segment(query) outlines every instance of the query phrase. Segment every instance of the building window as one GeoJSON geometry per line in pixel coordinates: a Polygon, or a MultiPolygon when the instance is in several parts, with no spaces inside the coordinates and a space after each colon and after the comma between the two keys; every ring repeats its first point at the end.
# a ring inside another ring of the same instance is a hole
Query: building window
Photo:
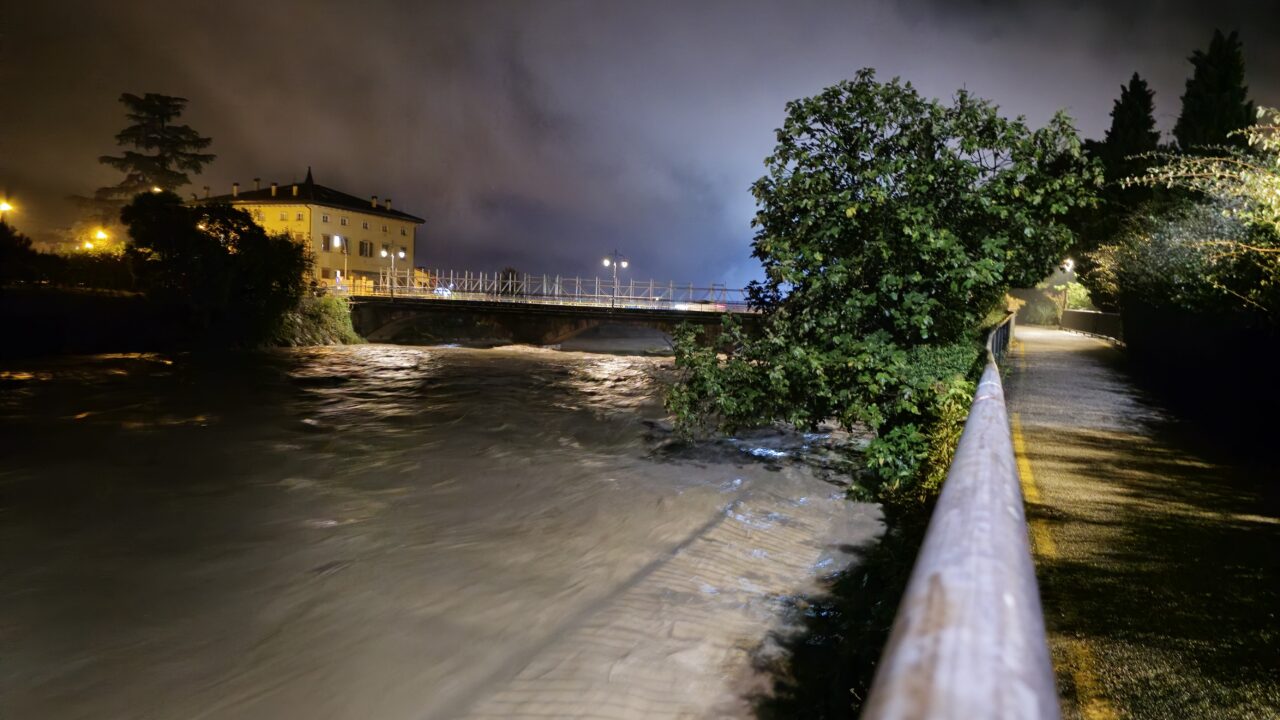
{"type": "Polygon", "coordinates": [[[384,223],[381,227],[381,231],[384,233],[388,233],[388,226],[384,223]]]}
{"type": "Polygon", "coordinates": [[[322,214],[321,219],[322,223],[326,223],[330,222],[330,216],[327,214],[322,214]]]}
{"type": "Polygon", "coordinates": [[[253,210],[253,216],[256,220],[261,221],[264,219],[264,213],[259,209],[253,210]]]}
{"type": "Polygon", "coordinates": [[[373,257],[373,246],[372,242],[361,240],[359,246],[359,255],[363,257],[373,257]]]}
{"type": "Polygon", "coordinates": [[[407,236],[407,232],[405,227],[401,227],[400,230],[400,235],[403,236],[407,236]]]}
{"type": "Polygon", "coordinates": [[[287,222],[288,215],[287,212],[280,212],[279,216],[279,220],[287,222]]]}
{"type": "Polygon", "coordinates": [[[297,212],[296,215],[296,220],[299,221],[303,221],[304,219],[304,213],[302,212],[297,212]]]}
{"type": "Polygon", "coordinates": [[[348,225],[348,218],[346,217],[341,217],[340,219],[340,223],[343,227],[348,225]]]}
{"type": "Polygon", "coordinates": [[[322,237],[321,249],[325,252],[331,252],[333,247],[332,237],[327,234],[323,234],[322,237]]]}
{"type": "Polygon", "coordinates": [[[332,274],[332,270],[328,268],[321,268],[321,277],[324,279],[331,279],[333,275],[332,274]]]}
{"type": "Polygon", "coordinates": [[[362,229],[368,230],[369,226],[368,221],[362,221],[362,229]]]}

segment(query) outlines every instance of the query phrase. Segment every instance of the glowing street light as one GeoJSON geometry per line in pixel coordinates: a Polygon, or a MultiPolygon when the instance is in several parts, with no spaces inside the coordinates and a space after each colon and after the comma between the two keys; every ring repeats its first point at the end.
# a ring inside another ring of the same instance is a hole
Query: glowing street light
{"type": "Polygon", "coordinates": [[[95,239],[100,240],[107,240],[109,236],[103,229],[98,229],[95,234],[95,239]]]}
{"type": "Polygon", "coordinates": [[[407,255],[403,249],[391,254],[385,247],[379,252],[383,258],[390,257],[391,266],[390,287],[390,293],[391,299],[394,299],[395,277],[395,262],[396,258],[404,259],[407,255]]]}
{"type": "Polygon", "coordinates": [[[0,201],[0,222],[2,222],[4,218],[5,213],[14,211],[15,208],[7,201],[0,201]]]}
{"type": "Polygon", "coordinates": [[[616,250],[611,255],[604,258],[602,262],[605,267],[611,267],[613,276],[613,296],[611,299],[611,307],[616,306],[616,301],[618,294],[618,268],[626,269],[629,265],[629,261],[616,250]]]}
{"type": "Polygon", "coordinates": [[[154,193],[158,193],[162,192],[162,187],[152,185],[151,190],[154,193]]]}
{"type": "Polygon", "coordinates": [[[84,241],[83,247],[86,251],[90,251],[94,249],[94,244],[90,241],[84,241]]]}

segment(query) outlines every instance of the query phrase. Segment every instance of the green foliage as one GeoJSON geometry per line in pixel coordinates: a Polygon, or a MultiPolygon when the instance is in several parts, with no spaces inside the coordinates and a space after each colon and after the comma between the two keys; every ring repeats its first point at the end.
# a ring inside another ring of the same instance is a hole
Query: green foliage
{"type": "Polygon", "coordinates": [[[3,220],[0,220],[0,286],[16,280],[27,279],[34,274],[38,254],[32,248],[32,243],[30,239],[3,220]]]}
{"type": "Polygon", "coordinates": [[[203,167],[215,159],[216,155],[199,152],[211,144],[211,138],[201,136],[189,126],[173,124],[185,109],[188,99],[147,92],[143,97],[124,92],[119,100],[127,108],[126,115],[133,124],[120,131],[115,138],[118,146],[132,148],[117,156],[101,156],[98,161],[122,172],[125,176],[118,184],[96,190],[95,197],[98,201],[122,202],[156,187],[166,190],[173,190],[191,182],[187,173],[200,173],[203,167]]]}
{"type": "Polygon", "coordinates": [[[1248,99],[1242,45],[1235,31],[1226,36],[1216,29],[1207,51],[1196,50],[1189,59],[1194,68],[1192,76],[1187,80],[1182,100],[1182,109],[1173,131],[1180,150],[1184,153],[1214,153],[1217,146],[1232,145],[1243,147],[1245,143],[1237,133],[1251,124],[1254,118],[1254,104],[1248,99]]]}
{"type": "Polygon", "coordinates": [[[173,193],[148,193],[139,195],[121,212],[122,220],[129,230],[130,242],[127,253],[132,260],[142,289],[154,300],[180,310],[194,330],[214,340],[239,344],[260,342],[274,335],[287,312],[295,308],[305,289],[304,275],[310,266],[306,248],[285,235],[270,235],[245,212],[223,205],[187,206],[173,193]]]}
{"type": "Polygon", "coordinates": [[[1088,289],[1082,284],[1078,282],[1068,282],[1064,284],[1054,285],[1053,290],[1060,298],[1065,296],[1065,310],[1090,310],[1094,309],[1088,289]]]}
{"type": "Polygon", "coordinates": [[[272,338],[272,344],[279,346],[307,346],[337,344],[359,344],[365,342],[353,329],[349,300],[345,298],[329,295],[304,295],[293,309],[285,315],[284,319],[272,338]]]}
{"type": "Polygon", "coordinates": [[[1189,191],[1183,205],[1138,219],[1115,247],[1106,249],[1114,266],[1111,281],[1122,293],[1147,294],[1183,309],[1215,305],[1224,297],[1250,312],[1263,312],[1274,324],[1280,317],[1280,112],[1261,107],[1258,123],[1235,134],[1248,144],[1248,151],[1220,147],[1218,155],[1155,155],[1158,162],[1142,176],[1128,180],[1129,184],[1189,191]]]}
{"type": "Polygon", "coordinates": [[[873,71],[865,70],[813,97],[791,102],[773,154],[766,159],[766,175],[752,186],[758,205],[753,255],[763,263],[766,280],[749,288],[750,303],[763,314],[759,335],[750,336],[732,323],[723,334],[733,353],[722,361],[712,349],[697,347],[692,332],[678,333],[676,360],[684,378],[667,397],[679,427],[687,432],[781,421],[806,428],[832,417],[845,427],[864,426],[876,434],[866,454],[870,485],[891,494],[916,480],[930,451],[930,436],[958,379],[968,377],[978,353],[977,329],[1010,285],[1030,285],[1056,265],[1074,237],[1064,222],[1071,209],[1091,203],[1098,175],[1085,161],[1070,121],[1059,113],[1045,129],[1031,131],[1022,120],[1001,118],[994,106],[961,90],[949,106],[922,98],[909,83],[875,81],[873,71]]]}

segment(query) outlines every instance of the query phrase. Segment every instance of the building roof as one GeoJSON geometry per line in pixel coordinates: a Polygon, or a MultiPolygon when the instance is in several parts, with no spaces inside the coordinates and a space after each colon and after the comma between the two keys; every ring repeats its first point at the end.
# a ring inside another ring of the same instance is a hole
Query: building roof
{"type": "Polygon", "coordinates": [[[281,184],[273,197],[270,187],[256,190],[240,191],[234,196],[227,194],[201,199],[202,203],[298,204],[302,203],[319,205],[392,218],[422,224],[426,220],[398,210],[388,209],[382,204],[374,206],[370,199],[357,197],[314,182],[310,167],[306,179],[300,183],[281,184]],[[292,194],[295,184],[298,189],[297,195],[292,194]]]}

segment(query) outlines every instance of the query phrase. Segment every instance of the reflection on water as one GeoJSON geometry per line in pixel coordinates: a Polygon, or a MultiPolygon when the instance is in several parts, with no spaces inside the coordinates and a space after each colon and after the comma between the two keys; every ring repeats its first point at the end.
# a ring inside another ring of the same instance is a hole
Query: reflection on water
{"type": "Polygon", "coordinates": [[[789,458],[822,438],[733,442],[719,449],[677,450],[664,430],[659,381],[670,360],[502,348],[492,350],[361,346],[220,357],[94,356],[0,369],[0,569],[0,718],[382,718],[567,716],[589,711],[600,717],[735,716],[748,712],[744,696],[762,686],[751,670],[787,602],[846,559],[832,548],[866,541],[879,527],[871,509],[842,501],[839,490],[789,458]]]}

